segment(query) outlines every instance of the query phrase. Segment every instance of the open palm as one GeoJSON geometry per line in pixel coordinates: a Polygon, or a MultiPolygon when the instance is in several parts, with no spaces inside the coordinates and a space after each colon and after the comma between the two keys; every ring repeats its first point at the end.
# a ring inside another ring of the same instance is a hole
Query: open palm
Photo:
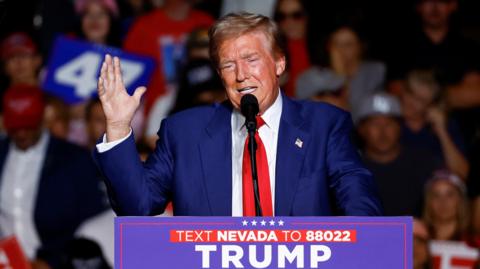
{"type": "Polygon", "coordinates": [[[119,57],[112,57],[107,54],[101,68],[101,73],[98,82],[98,93],[106,117],[107,141],[113,141],[125,137],[130,131],[130,125],[136,109],[139,107],[142,96],[147,89],[144,87],[138,87],[132,96],[127,93],[123,81],[119,57]]]}

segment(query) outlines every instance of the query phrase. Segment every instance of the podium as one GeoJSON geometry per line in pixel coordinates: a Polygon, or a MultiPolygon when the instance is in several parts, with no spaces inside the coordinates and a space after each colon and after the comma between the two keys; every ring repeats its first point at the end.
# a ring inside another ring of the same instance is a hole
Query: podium
{"type": "Polygon", "coordinates": [[[184,268],[192,269],[197,268],[331,268],[408,269],[412,268],[412,219],[408,217],[272,217],[261,218],[227,217],[116,217],[115,222],[115,269],[184,268]]]}

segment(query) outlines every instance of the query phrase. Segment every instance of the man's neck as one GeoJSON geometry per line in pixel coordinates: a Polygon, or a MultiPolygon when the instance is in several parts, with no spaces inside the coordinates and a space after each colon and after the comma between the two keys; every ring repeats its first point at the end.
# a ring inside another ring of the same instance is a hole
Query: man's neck
{"type": "Polygon", "coordinates": [[[185,20],[188,16],[191,9],[191,5],[185,1],[168,1],[164,6],[164,10],[166,15],[170,18],[175,21],[180,21],[185,20]]]}
{"type": "Polygon", "coordinates": [[[435,44],[439,44],[444,41],[449,31],[449,26],[447,25],[443,25],[445,26],[435,27],[423,26],[423,30],[425,34],[431,42],[435,44]]]}
{"type": "Polygon", "coordinates": [[[385,164],[389,163],[393,161],[398,158],[399,154],[400,156],[401,149],[400,145],[397,145],[390,150],[386,152],[379,152],[372,149],[367,148],[365,152],[366,156],[370,159],[378,163],[385,164]]]}

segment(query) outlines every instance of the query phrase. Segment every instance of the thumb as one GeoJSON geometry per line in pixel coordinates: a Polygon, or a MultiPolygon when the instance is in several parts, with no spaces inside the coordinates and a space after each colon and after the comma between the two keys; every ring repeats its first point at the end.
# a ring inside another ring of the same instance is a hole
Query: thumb
{"type": "Polygon", "coordinates": [[[137,88],[136,89],[134,93],[133,96],[139,103],[141,99],[141,98],[146,91],[147,90],[146,87],[142,86],[137,88]]]}

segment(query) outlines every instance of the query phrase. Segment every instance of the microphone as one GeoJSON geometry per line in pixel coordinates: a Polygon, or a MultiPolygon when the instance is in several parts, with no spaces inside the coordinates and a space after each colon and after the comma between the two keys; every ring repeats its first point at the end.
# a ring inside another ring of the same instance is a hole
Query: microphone
{"type": "Polygon", "coordinates": [[[250,94],[245,94],[241,99],[241,113],[244,115],[246,119],[245,124],[247,129],[249,133],[254,135],[256,130],[256,116],[259,112],[259,106],[257,98],[254,95],[250,94]]]}
{"type": "Polygon", "coordinates": [[[251,167],[255,205],[255,212],[256,216],[262,216],[262,210],[260,200],[258,181],[257,169],[256,162],[256,154],[255,154],[257,147],[255,139],[255,135],[257,126],[256,120],[256,116],[259,112],[259,106],[257,98],[251,94],[245,94],[241,99],[241,113],[246,117],[245,123],[248,133],[248,145],[251,167]]]}

